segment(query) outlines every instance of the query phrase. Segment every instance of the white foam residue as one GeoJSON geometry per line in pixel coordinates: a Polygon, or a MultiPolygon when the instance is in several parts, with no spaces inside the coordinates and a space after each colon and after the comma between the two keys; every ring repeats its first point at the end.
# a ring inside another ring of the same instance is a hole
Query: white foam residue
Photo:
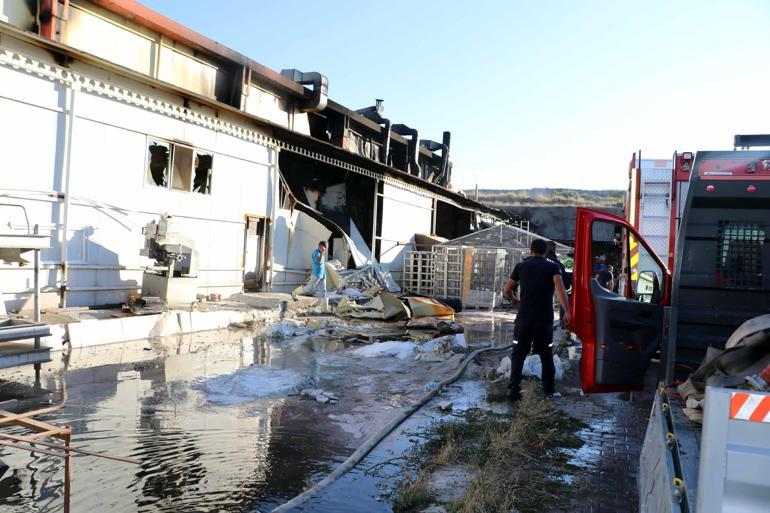
{"type": "MultiPolygon", "coordinates": [[[[539,378],[542,376],[542,365],[539,355],[528,355],[525,359],[522,371],[523,376],[533,376],[539,378]]],[[[565,371],[569,366],[568,363],[561,359],[557,355],[553,355],[553,359],[555,368],[555,379],[559,381],[563,379],[565,371]]],[[[502,359],[496,371],[499,374],[509,378],[511,371],[511,358],[507,356],[502,359]]]]}
{"type": "Polygon", "coordinates": [[[267,336],[271,338],[287,338],[301,336],[310,334],[313,330],[303,323],[293,319],[286,319],[271,325],[267,328],[267,336]]]}
{"type": "Polygon", "coordinates": [[[208,401],[216,404],[231,405],[240,404],[264,397],[284,394],[294,391],[303,380],[303,376],[292,370],[275,369],[267,367],[252,366],[238,371],[233,374],[221,376],[193,383],[192,387],[205,393],[208,401]]]}
{"type": "Polygon", "coordinates": [[[353,351],[354,355],[367,357],[386,356],[393,356],[402,359],[406,359],[412,357],[417,350],[417,344],[406,341],[383,341],[362,347],[353,351]]]}

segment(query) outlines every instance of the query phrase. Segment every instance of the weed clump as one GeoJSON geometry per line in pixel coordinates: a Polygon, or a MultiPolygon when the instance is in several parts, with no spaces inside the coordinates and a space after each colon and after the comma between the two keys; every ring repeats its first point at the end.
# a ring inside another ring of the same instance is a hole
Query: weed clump
{"type": "MultiPolygon", "coordinates": [[[[530,381],[525,387],[523,397],[513,415],[499,415],[477,410],[469,411],[459,418],[434,424],[424,434],[426,441],[414,451],[413,457],[422,478],[414,485],[425,486],[427,474],[447,465],[463,465],[475,472],[476,476],[462,499],[447,508],[453,513],[508,513],[515,509],[522,513],[547,511],[551,507],[564,506],[572,493],[563,476],[577,471],[569,462],[564,450],[579,448],[583,443],[576,433],[584,425],[558,409],[551,400],[546,399],[538,392],[536,383],[530,381]]],[[[394,502],[394,512],[416,511],[420,509],[397,509],[394,502]]],[[[399,486],[398,505],[403,503],[399,486]]]]}
{"type": "Polygon", "coordinates": [[[429,492],[425,476],[422,474],[415,479],[403,481],[398,485],[392,507],[394,513],[406,513],[418,511],[430,505],[433,501],[433,495],[429,492]]]}
{"type": "Polygon", "coordinates": [[[489,402],[502,402],[508,399],[509,387],[509,380],[505,378],[502,378],[490,383],[487,391],[486,400],[489,402]]]}
{"type": "Polygon", "coordinates": [[[560,477],[574,471],[568,464],[562,450],[579,448],[583,443],[576,433],[583,425],[558,409],[554,404],[537,393],[535,384],[530,382],[526,388],[521,402],[505,431],[497,433],[491,438],[488,456],[480,467],[478,475],[463,498],[451,508],[454,513],[508,513],[514,508],[521,512],[540,512],[561,504],[569,497],[570,489],[560,477]]]}

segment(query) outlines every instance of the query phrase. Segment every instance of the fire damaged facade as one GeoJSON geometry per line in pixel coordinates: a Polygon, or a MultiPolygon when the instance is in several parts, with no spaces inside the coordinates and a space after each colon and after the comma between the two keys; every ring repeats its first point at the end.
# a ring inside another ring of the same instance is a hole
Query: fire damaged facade
{"type": "MultiPolygon", "coordinates": [[[[329,80],[322,73],[288,69],[276,72],[131,0],[22,0],[0,2],[0,168],[1,172],[0,233],[10,235],[34,230],[51,236],[51,247],[41,253],[42,306],[83,306],[119,303],[141,288],[142,273],[151,262],[139,253],[144,241],[143,226],[166,213],[198,252],[198,292],[228,295],[246,287],[267,291],[288,291],[305,280],[309,253],[319,240],[330,240],[330,256],[351,267],[377,260],[399,280],[405,251],[414,249],[415,234],[430,234],[451,239],[510,219],[506,214],[468,199],[452,188],[451,133],[423,134],[403,121],[386,119],[381,100],[354,111],[329,99],[329,80]]],[[[0,263],[0,293],[7,309],[20,309],[29,299],[32,282],[31,268],[20,263],[0,263]]]]}

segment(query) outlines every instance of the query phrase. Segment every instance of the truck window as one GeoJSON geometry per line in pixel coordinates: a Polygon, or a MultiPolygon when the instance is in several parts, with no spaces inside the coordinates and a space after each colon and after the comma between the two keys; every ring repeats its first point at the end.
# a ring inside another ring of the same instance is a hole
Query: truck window
{"type": "Polygon", "coordinates": [[[663,298],[663,290],[665,271],[656,261],[647,247],[638,241],[634,235],[621,225],[603,221],[595,221],[592,226],[592,238],[593,278],[604,289],[632,300],[649,303],[659,303],[663,298]]]}
{"type": "Polygon", "coordinates": [[[759,223],[725,221],[720,221],[718,235],[717,268],[717,283],[723,286],[745,289],[762,288],[763,280],[762,255],[765,238],[764,224],[759,223]]]}

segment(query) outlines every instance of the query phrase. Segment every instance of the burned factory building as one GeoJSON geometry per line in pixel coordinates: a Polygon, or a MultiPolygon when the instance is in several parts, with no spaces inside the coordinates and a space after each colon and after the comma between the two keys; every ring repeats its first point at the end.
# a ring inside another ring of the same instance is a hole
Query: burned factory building
{"type": "MultiPolygon", "coordinates": [[[[164,217],[199,255],[196,277],[197,293],[228,296],[244,289],[287,292],[305,279],[309,253],[319,240],[330,240],[330,256],[349,268],[377,261],[399,281],[405,252],[415,249],[415,234],[454,238],[483,227],[509,221],[507,214],[472,201],[452,187],[451,134],[423,134],[405,120],[387,120],[382,100],[354,111],[329,99],[329,79],[321,73],[292,69],[272,70],[131,0],[72,0],[68,2],[16,2],[0,15],[0,114],[5,119],[26,119],[24,124],[5,123],[0,129],[6,149],[0,156],[1,168],[26,170],[15,178],[13,189],[4,190],[3,231],[20,232],[37,224],[39,233],[50,236],[50,247],[41,252],[41,297],[43,306],[83,306],[121,303],[140,290],[144,272],[155,264],[139,252],[145,243],[143,227],[164,217]],[[38,151],[42,142],[52,151],[38,151]]],[[[8,310],[20,309],[31,301],[31,269],[13,264],[0,264],[2,302],[8,310]]]]}

